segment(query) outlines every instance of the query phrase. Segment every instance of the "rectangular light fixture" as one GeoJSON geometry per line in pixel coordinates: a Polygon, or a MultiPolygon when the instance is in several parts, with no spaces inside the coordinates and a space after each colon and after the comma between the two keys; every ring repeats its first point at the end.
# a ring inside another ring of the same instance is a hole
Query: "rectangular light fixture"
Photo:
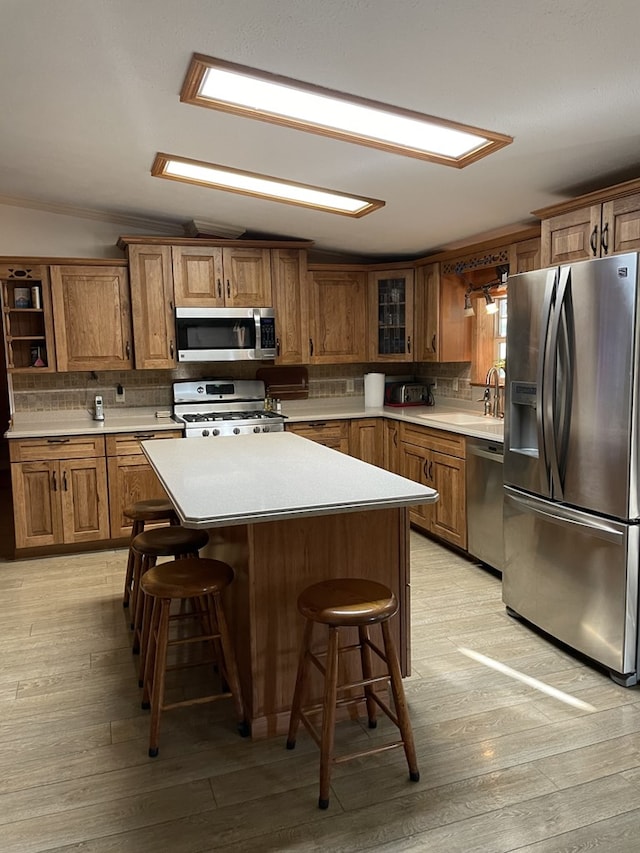
{"type": "Polygon", "coordinates": [[[153,176],[271,200],[358,218],[372,212],[386,204],[382,200],[353,196],[322,188],[298,183],[290,182],[256,173],[238,170],[215,164],[162,153],[157,153],[151,171],[153,176]]]}
{"type": "Polygon", "coordinates": [[[395,153],[461,168],[511,143],[512,137],[335,91],[296,80],[198,54],[193,54],[180,95],[180,101],[295,128],[395,153]]]}

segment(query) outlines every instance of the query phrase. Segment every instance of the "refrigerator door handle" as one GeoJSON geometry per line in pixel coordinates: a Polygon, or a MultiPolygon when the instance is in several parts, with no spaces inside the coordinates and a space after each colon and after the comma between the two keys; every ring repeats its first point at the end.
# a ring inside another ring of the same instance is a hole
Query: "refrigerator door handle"
{"type": "Polygon", "coordinates": [[[552,496],[558,500],[563,500],[563,480],[561,475],[559,446],[566,444],[567,416],[567,407],[559,400],[559,395],[568,391],[564,381],[561,383],[563,387],[559,390],[557,380],[561,338],[566,350],[564,354],[566,359],[570,358],[568,350],[566,315],[568,305],[567,296],[569,291],[571,267],[562,267],[558,279],[549,336],[549,357],[545,357],[544,391],[547,403],[545,410],[547,441],[547,452],[551,476],[552,496]],[[560,330],[563,323],[564,333],[561,337],[560,330]]]}
{"type": "Polygon", "coordinates": [[[552,421],[552,399],[549,395],[549,391],[553,386],[553,363],[550,336],[551,324],[555,301],[555,295],[559,273],[559,269],[548,270],[543,302],[540,326],[541,332],[540,336],[537,381],[536,408],[536,417],[538,450],[541,467],[541,484],[542,490],[551,492],[551,475],[548,449],[552,439],[549,426],[552,421]]]}
{"type": "Polygon", "coordinates": [[[517,494],[505,487],[505,501],[510,502],[524,509],[525,511],[562,526],[571,526],[588,531],[594,537],[615,543],[622,542],[624,538],[624,532],[612,526],[602,519],[591,518],[588,523],[577,518],[573,518],[569,515],[562,515],[552,510],[547,510],[541,507],[539,502],[517,494]]]}

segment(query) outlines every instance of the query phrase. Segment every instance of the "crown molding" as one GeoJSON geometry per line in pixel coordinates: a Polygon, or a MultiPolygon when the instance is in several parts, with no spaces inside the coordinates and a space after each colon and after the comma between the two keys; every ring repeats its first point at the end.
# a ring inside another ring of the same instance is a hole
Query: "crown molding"
{"type": "Polygon", "coordinates": [[[0,205],[14,206],[85,219],[101,221],[172,235],[184,235],[184,224],[180,222],[174,222],[124,214],[120,214],[99,210],[83,208],[56,202],[48,202],[0,194],[0,205]]]}

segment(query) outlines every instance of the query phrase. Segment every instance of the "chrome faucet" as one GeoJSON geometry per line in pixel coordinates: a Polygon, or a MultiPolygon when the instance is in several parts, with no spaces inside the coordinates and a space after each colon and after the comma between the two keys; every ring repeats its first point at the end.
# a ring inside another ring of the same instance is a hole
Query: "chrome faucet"
{"type": "Polygon", "coordinates": [[[500,372],[498,368],[494,366],[487,371],[485,383],[486,384],[484,396],[485,406],[485,415],[491,415],[497,418],[505,417],[501,410],[500,391],[500,372]],[[493,381],[493,400],[491,403],[491,385],[493,381]]]}
{"type": "Polygon", "coordinates": [[[484,416],[490,416],[492,407],[491,400],[491,392],[489,386],[486,386],[484,391],[483,396],[480,401],[484,403],[484,416]]]}

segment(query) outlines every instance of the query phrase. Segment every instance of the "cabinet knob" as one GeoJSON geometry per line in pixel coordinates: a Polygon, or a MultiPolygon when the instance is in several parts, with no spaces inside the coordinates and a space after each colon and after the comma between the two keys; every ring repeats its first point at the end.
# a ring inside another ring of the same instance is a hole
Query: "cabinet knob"
{"type": "Polygon", "coordinates": [[[131,356],[131,350],[130,343],[131,342],[127,341],[125,347],[125,352],[127,360],[129,360],[131,356]]]}
{"type": "Polygon", "coordinates": [[[56,473],[54,470],[52,473],[52,489],[55,493],[57,490],[57,480],[56,473]]]}
{"type": "Polygon", "coordinates": [[[313,340],[311,337],[309,340],[309,344],[310,356],[313,356],[314,352],[313,340]]]}
{"type": "Polygon", "coordinates": [[[601,236],[601,247],[604,254],[607,255],[609,246],[608,241],[608,231],[609,227],[607,222],[602,229],[601,236]]]}
{"type": "Polygon", "coordinates": [[[436,350],[436,343],[437,337],[436,339],[436,334],[434,334],[432,340],[432,350],[435,354],[436,350]]]}
{"type": "Polygon", "coordinates": [[[280,354],[280,340],[277,336],[276,341],[276,355],[279,356],[280,354]]]}
{"type": "Polygon", "coordinates": [[[227,279],[227,287],[226,289],[227,293],[227,297],[230,297],[230,281],[231,280],[227,279]]]}
{"type": "Polygon", "coordinates": [[[407,338],[407,352],[410,353],[411,353],[411,338],[410,334],[407,338]]]}
{"type": "Polygon", "coordinates": [[[221,280],[217,278],[217,289],[218,297],[221,298],[222,296],[222,287],[221,280]]]}
{"type": "Polygon", "coordinates": [[[590,237],[590,245],[592,252],[593,256],[596,256],[597,252],[597,241],[598,225],[594,226],[594,227],[590,237]]]}
{"type": "Polygon", "coordinates": [[[169,345],[169,349],[171,358],[174,358],[175,352],[174,344],[173,340],[171,340],[169,345]]]}

